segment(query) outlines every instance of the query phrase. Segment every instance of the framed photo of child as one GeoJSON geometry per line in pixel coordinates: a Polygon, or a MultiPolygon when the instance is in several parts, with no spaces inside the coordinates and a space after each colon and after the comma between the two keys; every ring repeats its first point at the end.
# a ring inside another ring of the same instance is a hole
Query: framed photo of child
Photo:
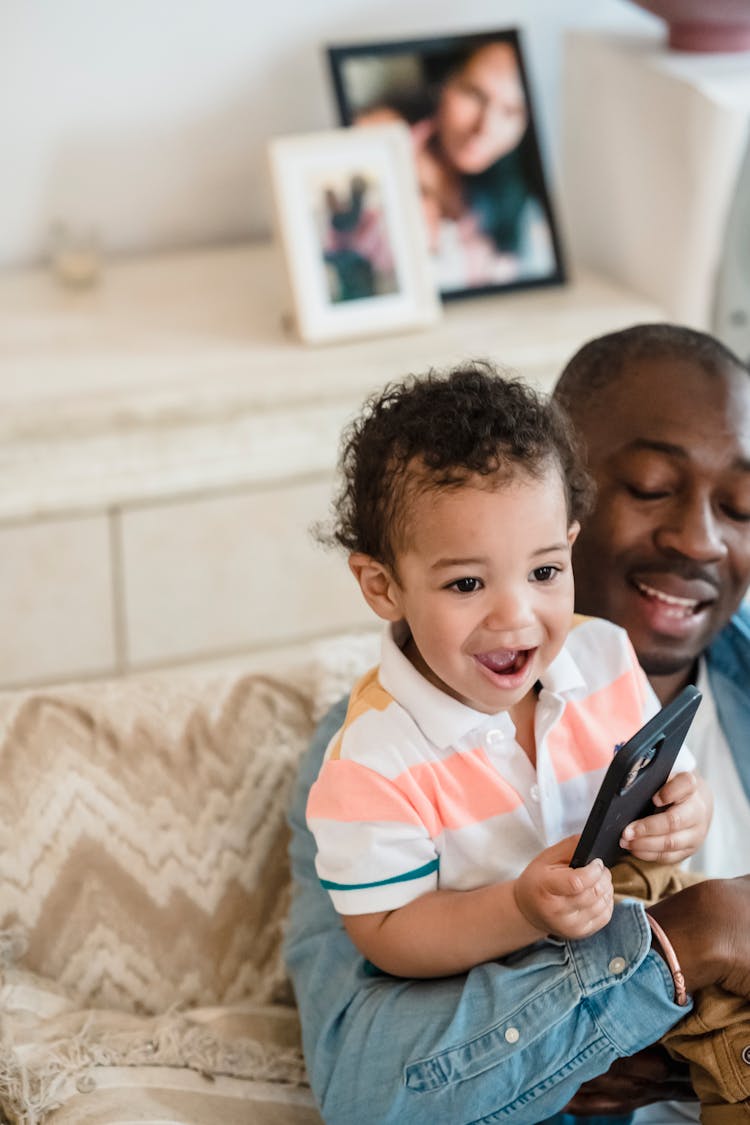
{"type": "Polygon", "coordinates": [[[341,124],[363,126],[401,120],[407,125],[411,139],[435,282],[444,298],[562,283],[565,279],[562,251],[539,146],[531,95],[518,31],[507,30],[415,40],[332,46],[327,52],[341,124]]]}
{"type": "Polygon", "coordinates": [[[373,127],[335,130],[273,139],[268,149],[278,229],[287,267],[297,332],[303,342],[316,343],[428,326],[439,317],[440,307],[430,265],[408,129],[402,122],[391,122],[373,127]]]}

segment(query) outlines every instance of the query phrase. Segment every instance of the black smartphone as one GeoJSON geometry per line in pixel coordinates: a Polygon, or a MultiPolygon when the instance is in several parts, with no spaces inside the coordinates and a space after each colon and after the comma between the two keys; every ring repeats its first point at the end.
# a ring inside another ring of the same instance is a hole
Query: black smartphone
{"type": "Polygon", "coordinates": [[[651,799],[668,778],[701,699],[701,693],[690,684],[669,704],[650,720],[616,752],[603,780],[570,864],[574,867],[582,867],[595,858],[601,858],[606,866],[611,866],[628,853],[618,845],[622,831],[629,823],[658,811],[651,799]]]}

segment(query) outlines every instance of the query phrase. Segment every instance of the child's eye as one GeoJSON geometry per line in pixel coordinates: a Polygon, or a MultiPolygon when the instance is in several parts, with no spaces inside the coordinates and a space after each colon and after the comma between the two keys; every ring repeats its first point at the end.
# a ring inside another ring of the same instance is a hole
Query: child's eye
{"type": "Polygon", "coordinates": [[[532,576],[533,580],[542,583],[551,581],[559,572],[559,568],[552,565],[546,565],[534,569],[532,572],[532,576]]]}
{"type": "Polygon", "coordinates": [[[481,588],[481,581],[473,577],[462,577],[449,584],[448,589],[453,589],[460,593],[471,593],[481,588]]]}

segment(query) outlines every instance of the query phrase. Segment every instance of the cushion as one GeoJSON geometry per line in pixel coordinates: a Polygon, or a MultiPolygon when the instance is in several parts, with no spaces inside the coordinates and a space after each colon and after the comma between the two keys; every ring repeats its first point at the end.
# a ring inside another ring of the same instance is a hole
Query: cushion
{"type": "Polygon", "coordinates": [[[324,1125],[310,1093],[283,1086],[222,1078],[212,1079],[188,1071],[114,1068],[97,1070],[91,1091],[75,1095],[59,1109],[44,1118],[44,1125],[184,1125],[324,1125]]]}
{"type": "Polygon", "coordinates": [[[334,704],[351,691],[352,686],[358,679],[379,662],[382,630],[334,637],[317,643],[313,647],[313,658],[310,666],[309,687],[313,716],[317,723],[334,704]]]}
{"type": "Polygon", "coordinates": [[[149,1017],[120,1012],[76,1008],[75,1001],[54,982],[7,965],[0,990],[3,1035],[0,1045],[0,1107],[9,1120],[21,1125],[102,1123],[169,1122],[173,1125],[231,1125],[252,1122],[257,1125],[322,1125],[306,1081],[295,1009],[281,1005],[266,1006],[249,1002],[149,1017]]]}
{"type": "Polygon", "coordinates": [[[286,805],[294,773],[316,721],[377,658],[377,638],[371,635],[326,641],[283,679],[237,672],[168,674],[0,694],[0,1065],[0,1110],[16,1125],[129,1125],[146,1121],[186,1125],[322,1125],[305,1077],[298,1022],[281,959],[281,931],[288,901],[286,805]]]}
{"type": "Polygon", "coordinates": [[[0,695],[0,937],[21,966],[53,979],[81,1007],[115,1008],[125,1012],[160,1013],[176,1005],[218,1005],[250,999],[263,1004],[289,998],[278,942],[288,896],[285,807],[297,760],[308,743],[313,724],[310,698],[277,678],[226,672],[145,677],[0,695]]]}

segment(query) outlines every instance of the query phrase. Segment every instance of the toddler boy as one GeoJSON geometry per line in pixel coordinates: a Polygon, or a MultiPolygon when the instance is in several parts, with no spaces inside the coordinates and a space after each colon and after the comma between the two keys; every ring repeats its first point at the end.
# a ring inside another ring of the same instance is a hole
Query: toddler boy
{"type": "MultiPolygon", "coordinates": [[[[333,540],[349,551],[349,564],[373,612],[388,622],[380,665],[355,686],[344,727],[331,745],[308,802],[308,821],[318,843],[317,869],[352,940],[368,960],[393,976],[434,977],[458,973],[549,937],[580,939],[608,924],[614,903],[611,873],[597,860],[575,871],[567,863],[615,748],[659,708],[623,630],[602,620],[574,618],[571,549],[591,494],[566,421],[557,407],[522,384],[475,364],[447,375],[404,380],[374,397],[344,436],[333,540]]],[[[621,841],[637,859],[676,864],[700,847],[710,822],[711,797],[685,749],[654,803],[671,809],[628,826],[621,841]]]]}

